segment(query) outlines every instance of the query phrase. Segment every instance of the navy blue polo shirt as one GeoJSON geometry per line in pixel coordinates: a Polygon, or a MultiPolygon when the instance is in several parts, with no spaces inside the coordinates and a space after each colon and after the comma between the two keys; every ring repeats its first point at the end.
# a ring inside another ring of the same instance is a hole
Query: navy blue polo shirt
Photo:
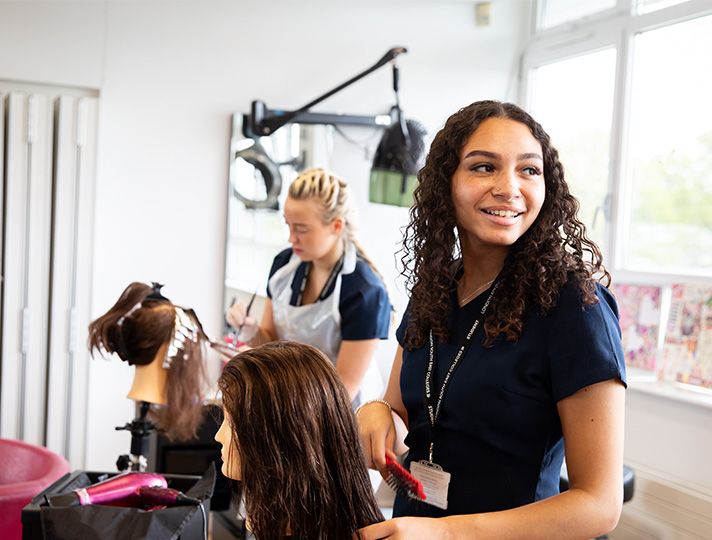
{"type": "MultiPolygon", "coordinates": [[[[490,349],[483,347],[484,332],[480,328],[469,350],[451,379],[437,424],[433,460],[451,474],[447,511],[427,504],[409,502],[397,496],[393,515],[436,516],[497,511],[521,506],[559,493],[559,476],[564,453],[562,431],[556,403],[588,385],[619,377],[625,384],[625,367],[616,302],[608,290],[599,284],[596,289],[599,303],[583,308],[577,287],[570,283],[563,288],[558,304],[545,316],[532,307],[525,314],[522,333],[518,342],[506,341],[501,335],[490,349]]],[[[430,429],[424,406],[424,382],[429,348],[427,344],[413,351],[404,350],[400,381],[402,398],[408,414],[409,432],[405,442],[410,449],[406,459],[406,469],[412,460],[428,459],[430,429]]],[[[453,310],[446,322],[453,338],[450,344],[438,343],[434,389],[438,391],[464,334],[469,331],[488,295],[488,290],[460,309],[455,292],[452,297],[453,310]]],[[[402,346],[408,315],[407,310],[395,335],[402,346]]]]}

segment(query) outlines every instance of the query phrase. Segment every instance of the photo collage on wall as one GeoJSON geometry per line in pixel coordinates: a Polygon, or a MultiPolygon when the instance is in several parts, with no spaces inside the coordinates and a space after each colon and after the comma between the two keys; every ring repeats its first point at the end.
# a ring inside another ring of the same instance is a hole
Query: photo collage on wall
{"type": "Polygon", "coordinates": [[[661,287],[627,284],[613,284],[612,289],[618,303],[623,345],[627,366],[656,371],[656,362],[661,311],[661,300],[662,292],[661,287]]]}
{"type": "Polygon", "coordinates": [[[659,286],[628,284],[616,284],[611,287],[619,307],[623,346],[628,367],[652,371],[660,381],[677,382],[712,389],[712,287],[686,284],[672,284],[669,308],[662,314],[663,288],[659,286]],[[666,321],[662,349],[657,350],[662,321],[666,321]]]}
{"type": "Polygon", "coordinates": [[[672,286],[672,295],[663,349],[663,359],[664,369],[662,375],[663,380],[685,383],[712,389],[712,287],[706,287],[676,284],[672,286]]]}

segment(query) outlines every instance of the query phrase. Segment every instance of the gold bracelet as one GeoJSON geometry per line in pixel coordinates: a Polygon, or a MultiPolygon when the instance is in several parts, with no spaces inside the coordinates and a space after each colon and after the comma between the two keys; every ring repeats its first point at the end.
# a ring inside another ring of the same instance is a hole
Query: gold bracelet
{"type": "Polygon", "coordinates": [[[387,406],[390,412],[392,413],[392,406],[386,401],[382,399],[373,399],[368,401],[367,401],[359,406],[356,410],[355,412],[355,416],[359,416],[358,415],[362,408],[366,406],[367,405],[374,403],[381,403],[387,406]]]}

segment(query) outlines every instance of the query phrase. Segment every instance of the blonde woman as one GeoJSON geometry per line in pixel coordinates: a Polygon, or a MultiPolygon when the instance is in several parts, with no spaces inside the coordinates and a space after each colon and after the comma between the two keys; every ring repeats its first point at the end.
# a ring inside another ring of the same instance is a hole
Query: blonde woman
{"type": "Polygon", "coordinates": [[[379,396],[382,383],[373,359],[379,340],[387,338],[391,316],[391,304],[382,276],[356,239],[357,213],[352,192],[344,180],[325,170],[317,168],[305,171],[291,183],[284,207],[284,217],[289,230],[290,247],[275,257],[270,273],[267,290],[268,297],[260,324],[247,314],[244,303],[239,302],[232,306],[227,314],[227,321],[236,328],[242,327],[240,338],[252,346],[280,339],[292,340],[315,346],[335,364],[355,408],[367,398],[379,396]]]}

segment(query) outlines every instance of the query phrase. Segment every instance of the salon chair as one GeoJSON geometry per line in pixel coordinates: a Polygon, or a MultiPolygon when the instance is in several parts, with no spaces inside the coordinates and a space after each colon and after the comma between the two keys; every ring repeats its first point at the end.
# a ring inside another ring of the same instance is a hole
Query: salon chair
{"type": "MultiPolygon", "coordinates": [[[[624,464],[623,467],[623,502],[625,503],[631,500],[634,494],[635,480],[635,473],[632,468],[624,464]]],[[[565,464],[564,465],[561,470],[560,481],[560,493],[569,489],[569,482],[567,470],[565,464]]],[[[604,535],[595,540],[604,540],[608,538],[608,536],[604,535]]]]}
{"type": "Polygon", "coordinates": [[[0,535],[5,540],[20,540],[22,536],[21,516],[23,508],[29,504],[33,497],[41,492],[61,477],[70,472],[70,466],[65,458],[43,447],[17,440],[5,439],[0,438],[0,507],[0,535]]]}

